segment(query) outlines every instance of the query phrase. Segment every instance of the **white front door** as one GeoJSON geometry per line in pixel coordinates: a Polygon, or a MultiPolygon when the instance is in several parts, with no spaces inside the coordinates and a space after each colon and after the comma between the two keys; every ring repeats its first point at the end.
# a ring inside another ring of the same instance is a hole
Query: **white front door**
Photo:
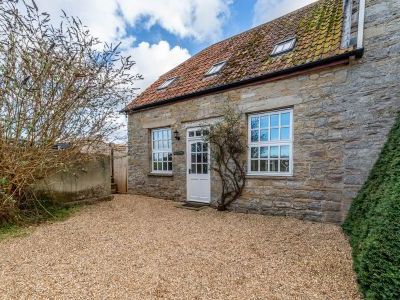
{"type": "Polygon", "coordinates": [[[210,203],[211,198],[210,181],[210,171],[209,164],[210,150],[207,142],[203,141],[203,136],[206,131],[200,128],[195,129],[188,129],[187,136],[187,200],[193,202],[210,203]]]}

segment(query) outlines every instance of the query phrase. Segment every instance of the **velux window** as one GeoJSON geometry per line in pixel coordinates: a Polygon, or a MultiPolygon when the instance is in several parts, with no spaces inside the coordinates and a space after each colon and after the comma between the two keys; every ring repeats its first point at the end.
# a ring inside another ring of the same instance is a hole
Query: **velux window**
{"type": "Polygon", "coordinates": [[[292,110],[284,110],[259,114],[249,116],[248,125],[249,137],[248,170],[249,174],[260,175],[291,175],[293,171],[292,146],[292,110]]]}
{"type": "Polygon", "coordinates": [[[162,128],[160,129],[153,129],[151,133],[152,139],[152,173],[172,173],[172,147],[171,128],[162,128]]]}
{"type": "Polygon", "coordinates": [[[213,65],[207,72],[205,75],[208,76],[214,75],[218,73],[219,73],[226,63],[225,61],[218,63],[213,65]]]}
{"type": "Polygon", "coordinates": [[[294,38],[287,40],[277,44],[274,48],[271,55],[278,55],[290,51],[294,48],[296,40],[297,39],[294,38]]]}
{"type": "Polygon", "coordinates": [[[178,77],[176,77],[168,79],[159,86],[158,89],[159,90],[165,89],[171,85],[177,78],[178,77]]]}

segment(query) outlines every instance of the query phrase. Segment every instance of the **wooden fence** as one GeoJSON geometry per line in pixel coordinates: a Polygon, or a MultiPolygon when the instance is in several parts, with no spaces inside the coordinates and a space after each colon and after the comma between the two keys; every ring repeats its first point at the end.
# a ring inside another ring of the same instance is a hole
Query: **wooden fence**
{"type": "Polygon", "coordinates": [[[127,193],[127,185],[128,167],[128,163],[127,146],[125,145],[111,144],[111,151],[112,173],[112,177],[114,182],[116,186],[116,193],[127,193]]]}

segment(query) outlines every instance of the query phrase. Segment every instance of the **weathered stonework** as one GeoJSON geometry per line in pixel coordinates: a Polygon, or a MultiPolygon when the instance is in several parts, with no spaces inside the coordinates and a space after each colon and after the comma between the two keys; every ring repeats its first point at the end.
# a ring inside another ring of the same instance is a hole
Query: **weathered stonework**
{"type": "MultiPolygon", "coordinates": [[[[248,177],[245,190],[241,198],[231,206],[232,211],[291,216],[309,220],[339,223],[343,221],[351,202],[366,179],[384,144],[388,133],[400,108],[400,2],[396,0],[382,1],[367,0],[365,32],[365,54],[361,60],[351,60],[349,64],[337,66],[272,82],[263,83],[141,111],[129,115],[129,177],[128,182],[129,192],[182,201],[186,200],[186,129],[200,124],[211,123],[219,116],[219,106],[227,100],[238,105],[245,114],[289,107],[293,107],[294,159],[294,175],[286,177],[248,177]],[[173,156],[173,176],[150,176],[150,129],[167,126],[179,131],[181,137],[179,141],[173,139],[173,151],[184,151],[185,155],[173,156]]],[[[211,182],[212,201],[216,201],[219,195],[219,179],[213,172],[211,182]]],[[[248,126],[244,118],[242,126],[248,126]]]]}

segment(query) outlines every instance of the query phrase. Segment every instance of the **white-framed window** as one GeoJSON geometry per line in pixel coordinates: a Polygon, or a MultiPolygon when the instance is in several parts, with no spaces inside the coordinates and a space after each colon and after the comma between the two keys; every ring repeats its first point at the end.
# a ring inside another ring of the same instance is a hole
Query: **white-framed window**
{"type": "Polygon", "coordinates": [[[172,133],[170,128],[162,128],[158,129],[154,129],[151,131],[152,151],[152,173],[172,173],[172,133]]]}
{"type": "Polygon", "coordinates": [[[161,84],[158,88],[158,90],[166,89],[168,87],[177,79],[177,77],[173,77],[173,78],[168,79],[161,84]]]}
{"type": "Polygon", "coordinates": [[[248,157],[248,171],[249,175],[273,175],[280,176],[293,174],[293,110],[291,109],[282,110],[256,114],[249,115],[248,122],[248,142],[249,146],[248,157]]]}
{"type": "Polygon", "coordinates": [[[219,73],[226,63],[226,61],[224,61],[213,65],[207,72],[205,75],[205,76],[209,76],[214,75],[218,73],[219,73]]]}
{"type": "Polygon", "coordinates": [[[292,38],[285,41],[278,43],[274,48],[271,54],[272,55],[278,55],[290,51],[294,48],[296,40],[296,38],[292,38]]]}

